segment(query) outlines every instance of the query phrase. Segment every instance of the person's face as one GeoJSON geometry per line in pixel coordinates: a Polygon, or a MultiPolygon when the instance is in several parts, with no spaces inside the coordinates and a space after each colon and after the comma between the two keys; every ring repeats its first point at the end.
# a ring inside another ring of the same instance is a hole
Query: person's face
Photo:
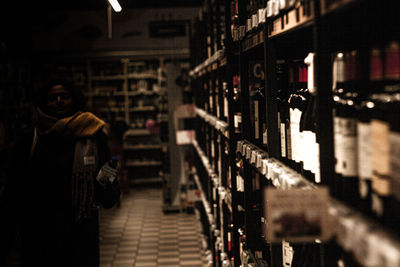
{"type": "Polygon", "coordinates": [[[73,102],[72,97],[69,91],[62,86],[61,85],[57,85],[52,87],[49,91],[47,99],[47,109],[49,114],[58,118],[63,118],[68,116],[72,114],[73,108],[73,102]]]}

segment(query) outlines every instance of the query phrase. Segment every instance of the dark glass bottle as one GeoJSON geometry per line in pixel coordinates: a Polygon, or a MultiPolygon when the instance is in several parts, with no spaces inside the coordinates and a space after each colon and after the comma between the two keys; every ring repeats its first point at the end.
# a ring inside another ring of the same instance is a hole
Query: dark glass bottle
{"type": "Polygon", "coordinates": [[[239,134],[240,132],[241,134],[242,117],[241,110],[241,101],[240,96],[241,94],[239,82],[239,76],[234,76],[233,79],[233,90],[234,110],[234,123],[235,133],[239,134]]]}
{"type": "Polygon", "coordinates": [[[254,136],[255,144],[260,147],[263,147],[263,124],[265,121],[265,111],[264,113],[265,105],[265,89],[264,87],[260,87],[255,91],[253,91],[251,97],[253,109],[254,136]]]}
{"type": "Polygon", "coordinates": [[[397,153],[400,144],[398,141],[398,121],[399,109],[398,94],[400,86],[400,70],[399,47],[398,42],[392,42],[385,48],[384,59],[383,86],[376,88],[371,96],[375,103],[375,111],[371,121],[372,165],[372,202],[371,206],[374,213],[381,220],[383,224],[399,232],[399,227],[400,219],[397,210],[399,207],[399,200],[397,175],[397,164],[398,160],[397,153]]]}

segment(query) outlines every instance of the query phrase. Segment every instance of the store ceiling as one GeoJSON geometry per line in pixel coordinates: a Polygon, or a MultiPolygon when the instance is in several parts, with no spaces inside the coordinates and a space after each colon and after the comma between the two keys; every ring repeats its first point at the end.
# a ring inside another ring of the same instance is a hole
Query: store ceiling
{"type": "MultiPolygon", "coordinates": [[[[57,10],[61,9],[74,11],[79,10],[96,10],[103,9],[107,7],[107,0],[38,0],[34,1],[28,0],[22,0],[22,6],[19,0],[18,8],[25,7],[31,10],[57,10]]],[[[182,7],[201,6],[204,0],[137,0],[118,0],[123,8],[155,8],[178,7],[182,7]]]]}

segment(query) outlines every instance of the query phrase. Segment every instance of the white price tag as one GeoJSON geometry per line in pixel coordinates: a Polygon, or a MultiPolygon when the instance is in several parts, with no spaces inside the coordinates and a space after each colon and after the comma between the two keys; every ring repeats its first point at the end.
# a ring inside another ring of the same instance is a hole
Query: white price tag
{"type": "Polygon", "coordinates": [[[258,13],[254,14],[252,16],[252,28],[254,28],[258,27],[258,13]]]}
{"type": "Polygon", "coordinates": [[[264,190],[264,200],[266,204],[264,207],[264,217],[266,213],[267,226],[266,238],[268,242],[281,242],[283,239],[289,242],[313,242],[317,239],[324,241],[330,239],[329,228],[329,221],[327,207],[329,200],[329,193],[327,187],[320,187],[314,190],[293,189],[289,190],[280,190],[269,187],[264,190]],[[299,219],[301,223],[303,227],[299,227],[299,219]]]}
{"type": "Polygon", "coordinates": [[[246,22],[247,22],[246,27],[246,32],[247,32],[251,31],[252,27],[252,19],[250,18],[248,18],[246,22]]]}
{"type": "Polygon", "coordinates": [[[247,149],[248,144],[244,143],[243,143],[242,147],[242,151],[241,152],[242,156],[244,156],[245,157],[247,149]]]}
{"type": "Polygon", "coordinates": [[[382,261],[383,264],[379,266],[387,267],[396,266],[400,266],[400,255],[398,250],[393,244],[389,244],[388,241],[386,242],[382,242],[384,243],[379,246],[378,250],[380,250],[381,254],[381,258],[385,260],[382,261]]]}
{"type": "Polygon", "coordinates": [[[232,35],[233,39],[233,41],[238,41],[240,38],[240,33],[239,29],[234,29],[232,33],[233,37],[232,35]]]}
{"type": "Polygon", "coordinates": [[[251,153],[250,164],[254,164],[256,163],[257,153],[255,150],[252,150],[251,153]]]}
{"type": "Polygon", "coordinates": [[[260,151],[257,155],[256,168],[261,168],[262,166],[262,158],[263,156],[261,152],[260,151]]]}
{"type": "Polygon", "coordinates": [[[237,147],[236,151],[237,153],[241,153],[243,144],[243,141],[238,141],[237,143],[237,147]]]}
{"type": "Polygon", "coordinates": [[[268,162],[267,159],[262,159],[262,171],[261,171],[264,176],[266,176],[268,172],[268,164],[267,166],[268,162]]]}
{"type": "Polygon", "coordinates": [[[266,8],[261,8],[263,9],[259,9],[258,12],[258,17],[259,23],[265,23],[266,19],[266,8]]]}
{"type": "Polygon", "coordinates": [[[267,165],[267,179],[270,180],[272,179],[273,170],[273,166],[274,166],[272,162],[268,162],[267,165]]]}
{"type": "Polygon", "coordinates": [[[246,149],[246,159],[249,160],[251,156],[251,151],[252,151],[250,146],[247,146],[246,149]]]}
{"type": "Polygon", "coordinates": [[[247,26],[243,25],[239,27],[239,39],[243,39],[245,37],[246,33],[246,27],[247,26]]]}

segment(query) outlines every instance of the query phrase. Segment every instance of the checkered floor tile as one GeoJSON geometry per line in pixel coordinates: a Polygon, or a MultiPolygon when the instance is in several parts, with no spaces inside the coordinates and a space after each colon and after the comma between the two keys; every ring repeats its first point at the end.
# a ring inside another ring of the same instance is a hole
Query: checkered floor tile
{"type": "Polygon", "coordinates": [[[101,267],[181,267],[204,267],[204,260],[199,223],[195,215],[183,213],[164,214],[162,211],[162,197],[160,188],[142,189],[132,190],[129,195],[124,197],[122,201],[121,206],[110,210],[102,210],[100,213],[100,255],[101,267]]]}

